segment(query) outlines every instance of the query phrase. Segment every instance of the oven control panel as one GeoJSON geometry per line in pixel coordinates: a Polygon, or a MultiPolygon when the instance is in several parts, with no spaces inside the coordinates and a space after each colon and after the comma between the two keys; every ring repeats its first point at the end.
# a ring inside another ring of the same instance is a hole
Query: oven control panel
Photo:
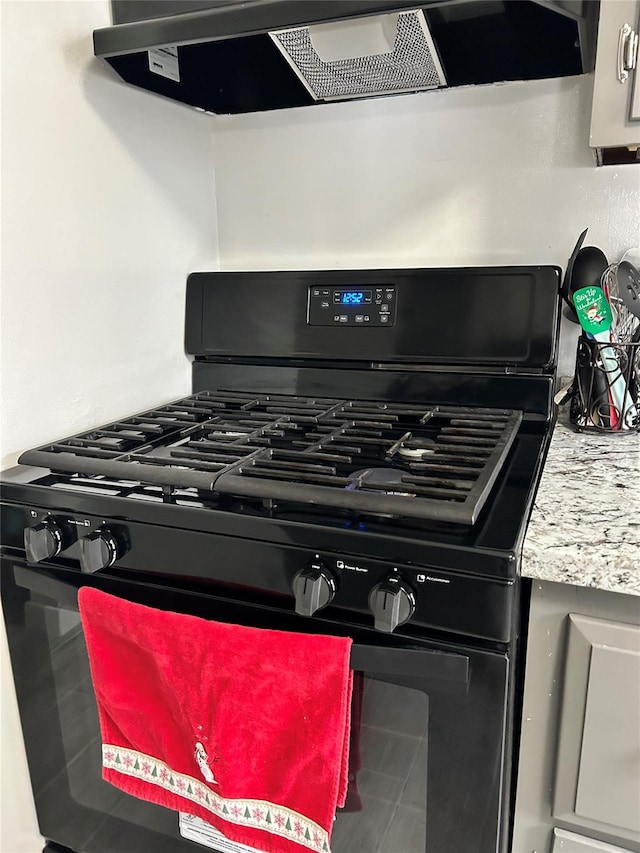
{"type": "Polygon", "coordinates": [[[396,285],[389,284],[381,285],[353,285],[341,287],[328,287],[311,286],[308,292],[308,324],[314,326],[353,326],[362,328],[373,327],[387,327],[395,325],[397,298],[396,285]]]}
{"type": "MultiPolygon", "coordinates": [[[[246,600],[246,590],[273,596],[274,614],[279,607],[304,617],[333,620],[348,625],[356,615],[364,626],[389,634],[429,629],[506,643],[510,637],[515,614],[514,578],[477,576],[444,566],[417,565],[330,551],[312,551],[304,547],[229,535],[225,512],[220,519],[210,516],[210,523],[220,525],[216,532],[174,527],[128,518],[125,524],[121,519],[82,512],[79,507],[70,511],[3,502],[0,506],[0,541],[3,547],[24,555],[30,567],[63,566],[85,577],[100,573],[139,572],[140,583],[158,583],[163,574],[173,579],[185,578],[185,585],[206,580],[208,594],[214,595],[215,586],[226,599],[246,600]],[[187,563],[179,556],[189,554],[187,563]]],[[[62,498],[82,504],[92,500],[91,495],[59,492],[46,496],[60,506],[62,498]]]]}

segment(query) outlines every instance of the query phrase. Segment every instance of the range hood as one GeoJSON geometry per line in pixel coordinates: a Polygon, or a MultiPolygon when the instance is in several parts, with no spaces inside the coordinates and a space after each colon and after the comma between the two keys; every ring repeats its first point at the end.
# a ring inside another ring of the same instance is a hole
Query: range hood
{"type": "Polygon", "coordinates": [[[94,53],[108,62],[124,81],[213,114],[231,114],[305,106],[329,101],[422,91],[433,88],[573,75],[593,69],[598,3],[591,0],[423,0],[417,3],[404,0],[112,0],[114,26],[94,31],[94,53]]]}

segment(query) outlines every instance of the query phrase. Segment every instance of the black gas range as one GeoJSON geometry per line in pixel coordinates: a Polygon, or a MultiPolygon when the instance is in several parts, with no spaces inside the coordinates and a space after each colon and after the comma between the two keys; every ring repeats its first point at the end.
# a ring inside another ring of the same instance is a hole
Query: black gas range
{"type": "MultiPolygon", "coordinates": [[[[494,853],[508,850],[510,784],[520,609],[519,559],[524,533],[550,437],[557,346],[559,270],[550,266],[470,269],[192,274],[187,285],[186,349],[193,357],[193,394],[26,452],[2,480],[2,595],[28,754],[37,749],[28,727],[36,703],[57,709],[57,739],[63,731],[55,656],[72,655],[76,672],[68,693],[85,695],[88,673],[79,622],[60,628],[80,586],[90,584],[143,603],[242,624],[311,632],[349,634],[356,641],[352,664],[365,680],[360,767],[354,774],[360,810],[338,815],[333,853],[494,853]],[[32,653],[50,673],[50,692],[39,697],[24,665],[32,653]],[[463,827],[455,816],[462,795],[473,806],[463,827]]],[[[70,771],[99,737],[94,720],[76,758],[70,760],[65,742],[45,779],[34,753],[31,772],[42,833],[75,853],[136,849],[187,850],[197,842],[174,816],[163,815],[161,836],[146,803],[107,805],[109,789],[99,778],[99,758],[89,773],[97,789],[85,804],[75,796],[70,771]],[[60,825],[60,807],[73,812],[76,829],[60,825]]]]}

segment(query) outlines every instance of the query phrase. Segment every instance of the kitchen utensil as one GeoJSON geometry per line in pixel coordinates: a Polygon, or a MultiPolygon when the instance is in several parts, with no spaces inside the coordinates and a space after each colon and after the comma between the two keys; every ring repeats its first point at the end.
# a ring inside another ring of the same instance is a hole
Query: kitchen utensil
{"type": "Polygon", "coordinates": [[[569,299],[575,310],[574,296],[576,292],[583,288],[591,286],[600,287],[602,276],[609,266],[607,258],[598,247],[589,246],[581,248],[574,262],[570,283],[569,299]]]}
{"type": "Polygon", "coordinates": [[[574,322],[580,322],[576,316],[573,297],[576,291],[588,286],[600,286],[602,277],[609,265],[606,256],[598,247],[588,246],[580,249],[575,257],[568,283],[567,304],[567,309],[564,313],[566,317],[574,322]]]}
{"type": "Polygon", "coordinates": [[[588,230],[588,228],[581,233],[575,246],[567,263],[565,274],[561,288],[561,295],[565,302],[563,314],[573,322],[577,323],[578,319],[572,304],[569,300],[570,284],[574,263],[577,255],[582,246],[588,230]]]}
{"type": "Polygon", "coordinates": [[[571,409],[574,413],[573,421],[577,423],[586,420],[586,424],[591,423],[596,426],[608,430],[613,429],[617,423],[617,412],[613,404],[610,390],[606,375],[602,367],[593,363],[593,346],[589,346],[588,339],[583,338],[579,347],[576,362],[575,375],[571,385],[562,389],[554,396],[554,401],[557,405],[561,405],[572,399],[571,409]]]}
{"type": "Polygon", "coordinates": [[[581,364],[579,359],[576,365],[576,374],[571,381],[560,388],[554,396],[554,403],[560,407],[576,396],[580,397],[583,410],[589,412],[589,416],[594,424],[607,430],[611,429],[617,414],[612,404],[610,391],[606,376],[602,369],[595,369],[589,357],[581,364]]]}
{"type": "MultiPolygon", "coordinates": [[[[636,402],[636,407],[640,407],[640,347],[632,348],[631,348],[631,356],[632,364],[630,374],[629,389],[632,397],[636,402]]],[[[640,344],[640,324],[638,324],[631,338],[631,344],[640,344]]]]}
{"type": "Polygon", "coordinates": [[[600,426],[607,429],[616,429],[618,424],[618,409],[613,400],[613,396],[604,367],[597,365],[593,371],[593,376],[592,399],[594,403],[593,409],[596,412],[600,422],[600,426]]]}
{"type": "Polygon", "coordinates": [[[570,382],[564,385],[558,390],[554,396],[554,403],[557,405],[564,405],[572,397],[575,392],[575,388],[576,382],[574,377],[570,382]]]}
{"type": "Polygon", "coordinates": [[[579,289],[574,294],[574,304],[579,321],[585,332],[596,340],[609,342],[609,332],[613,318],[610,306],[600,286],[591,286],[579,289]]]}
{"type": "Polygon", "coordinates": [[[603,282],[606,296],[610,304],[613,315],[613,321],[610,333],[612,342],[619,343],[626,343],[630,341],[634,330],[638,323],[638,319],[628,311],[619,294],[617,274],[618,264],[616,263],[610,266],[603,276],[603,282]]]}
{"type": "MultiPolygon", "coordinates": [[[[604,274],[609,267],[607,258],[598,247],[589,246],[579,248],[574,259],[570,277],[568,283],[568,297],[569,307],[564,313],[572,321],[580,323],[574,302],[574,294],[584,287],[590,286],[599,288],[604,274]]],[[[619,411],[608,383],[606,373],[607,367],[595,368],[591,382],[590,392],[598,402],[601,425],[608,428],[615,428],[617,423],[617,415],[619,411]]]]}
{"type": "Polygon", "coordinates": [[[634,265],[623,259],[618,266],[617,277],[618,292],[624,304],[629,312],[640,318],[640,273],[634,265]]]}
{"type": "MultiPolygon", "coordinates": [[[[603,286],[613,313],[613,323],[610,332],[612,342],[619,344],[626,344],[631,341],[635,330],[640,324],[640,318],[629,311],[620,294],[620,289],[623,285],[623,275],[618,280],[618,263],[614,263],[607,269],[602,278],[603,286]]],[[[635,250],[631,250],[628,256],[632,257],[635,250]]],[[[640,263],[640,254],[637,261],[640,263]]],[[[626,260],[626,256],[621,260],[626,260]]]]}
{"type": "Polygon", "coordinates": [[[625,261],[630,263],[638,269],[640,270],[640,247],[632,247],[626,251],[621,260],[621,261],[625,261]]]}

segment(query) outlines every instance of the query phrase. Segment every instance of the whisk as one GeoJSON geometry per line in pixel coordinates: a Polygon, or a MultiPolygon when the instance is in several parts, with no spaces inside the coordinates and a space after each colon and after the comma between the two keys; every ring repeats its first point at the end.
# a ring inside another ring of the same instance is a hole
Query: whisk
{"type": "Polygon", "coordinates": [[[631,342],[637,329],[640,325],[640,320],[628,310],[619,294],[617,279],[618,264],[614,263],[608,266],[601,276],[601,286],[611,306],[613,320],[610,332],[612,343],[627,343],[631,342]]]}

